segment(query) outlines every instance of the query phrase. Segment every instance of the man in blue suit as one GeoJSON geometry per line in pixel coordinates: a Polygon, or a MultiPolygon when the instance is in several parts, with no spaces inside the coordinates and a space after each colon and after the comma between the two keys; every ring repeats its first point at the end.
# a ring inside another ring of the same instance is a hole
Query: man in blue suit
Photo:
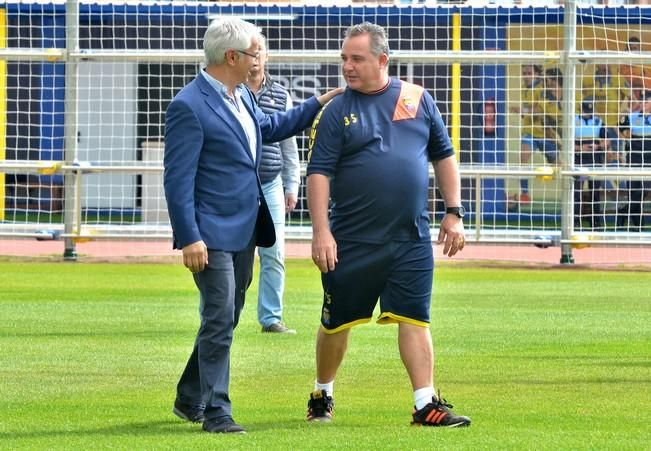
{"type": "Polygon", "coordinates": [[[230,349],[235,328],[245,300],[245,292],[251,281],[255,245],[272,246],[275,241],[272,221],[265,203],[257,171],[260,159],[262,143],[283,140],[307,128],[321,106],[342,90],[334,90],[318,98],[313,98],[286,112],[266,115],[256,105],[254,96],[244,85],[251,69],[258,64],[258,28],[237,18],[211,22],[204,36],[205,69],[175,96],[167,109],[165,131],[164,184],[175,248],[182,250],[184,264],[192,273],[200,294],[200,326],[191,356],[179,381],[173,413],[190,422],[202,422],[204,432],[243,433],[245,429],[233,420],[229,391],[230,349]]]}

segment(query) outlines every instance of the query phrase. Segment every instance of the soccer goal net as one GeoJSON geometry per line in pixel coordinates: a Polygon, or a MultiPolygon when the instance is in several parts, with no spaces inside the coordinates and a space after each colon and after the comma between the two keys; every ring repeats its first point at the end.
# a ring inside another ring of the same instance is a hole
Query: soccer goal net
{"type": "MultiPolygon", "coordinates": [[[[566,6],[524,7],[353,4],[349,6],[332,6],[204,3],[200,2],[62,2],[22,1],[0,3],[0,235],[66,239],[68,249],[83,239],[160,239],[172,236],[162,187],[165,109],[176,92],[196,76],[202,66],[202,38],[209,22],[235,15],[258,25],[267,37],[270,75],[287,87],[295,104],[345,83],[340,75],[339,50],[346,27],[367,20],[385,27],[390,46],[390,75],[421,85],[433,95],[447,125],[460,165],[468,238],[481,243],[521,243],[561,247],[561,259],[570,262],[573,245],[651,245],[651,25],[651,8],[597,7],[566,0],[566,6]]],[[[297,209],[288,216],[287,239],[306,239],[312,236],[303,177],[297,209]]],[[[437,228],[445,208],[432,177],[430,199],[432,227],[437,228]]],[[[305,168],[307,141],[306,133],[297,137],[301,164],[305,168]]]]}

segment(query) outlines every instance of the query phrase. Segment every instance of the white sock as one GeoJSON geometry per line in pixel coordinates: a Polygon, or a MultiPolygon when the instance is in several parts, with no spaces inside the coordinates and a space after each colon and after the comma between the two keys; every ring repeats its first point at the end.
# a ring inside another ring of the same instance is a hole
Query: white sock
{"type": "Polygon", "coordinates": [[[327,395],[328,396],[332,397],[333,395],[334,380],[331,381],[327,383],[320,383],[317,381],[319,380],[315,381],[314,390],[316,391],[325,390],[327,395]]]}
{"type": "Polygon", "coordinates": [[[417,410],[419,410],[426,406],[427,404],[432,402],[432,399],[434,395],[434,387],[426,387],[418,389],[413,392],[414,396],[414,403],[417,410]]]}

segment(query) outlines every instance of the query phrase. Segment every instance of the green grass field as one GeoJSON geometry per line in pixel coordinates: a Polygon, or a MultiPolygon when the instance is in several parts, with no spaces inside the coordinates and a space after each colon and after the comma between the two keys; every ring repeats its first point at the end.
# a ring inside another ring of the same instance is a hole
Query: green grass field
{"type": "Polygon", "coordinates": [[[431,325],[437,354],[437,386],[458,411],[474,419],[471,428],[446,430],[409,427],[412,394],[398,356],[395,326],[364,325],[353,330],[350,350],[335,385],[336,420],[330,425],[305,424],[305,405],[314,380],[314,340],[320,309],[320,284],[317,271],[306,260],[288,261],[285,322],[299,331],[295,337],[260,334],[255,312],[257,291],[254,281],[233,348],[231,388],[235,419],[248,428],[248,435],[231,436],[203,434],[198,426],[179,421],[171,412],[176,383],[190,351],[198,323],[197,296],[189,273],[177,264],[0,263],[1,302],[0,341],[0,449],[241,449],[245,450],[370,449],[414,450],[447,449],[591,449],[636,450],[651,449],[651,278],[648,272],[491,268],[443,263],[437,267],[431,325]]]}

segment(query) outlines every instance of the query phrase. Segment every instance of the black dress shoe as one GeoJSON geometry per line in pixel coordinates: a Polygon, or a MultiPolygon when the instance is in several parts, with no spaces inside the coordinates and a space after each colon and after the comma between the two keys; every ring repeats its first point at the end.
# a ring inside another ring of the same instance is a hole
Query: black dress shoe
{"type": "Polygon", "coordinates": [[[245,434],[246,430],[240,425],[234,422],[232,418],[227,418],[223,420],[218,422],[214,421],[204,421],[203,425],[202,427],[204,431],[212,433],[228,433],[245,434]]]}
{"type": "Polygon", "coordinates": [[[204,420],[204,405],[191,405],[185,404],[176,399],[172,410],[175,415],[184,420],[195,423],[202,423],[204,420]]]}

